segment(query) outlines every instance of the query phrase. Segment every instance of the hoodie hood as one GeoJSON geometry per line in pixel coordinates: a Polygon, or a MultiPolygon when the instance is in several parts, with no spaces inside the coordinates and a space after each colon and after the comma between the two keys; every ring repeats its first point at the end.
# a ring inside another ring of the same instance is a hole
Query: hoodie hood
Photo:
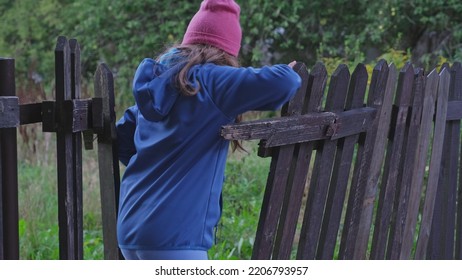
{"type": "Polygon", "coordinates": [[[134,98],[139,109],[144,118],[150,121],[160,121],[169,113],[179,95],[178,91],[172,86],[172,79],[179,70],[180,68],[180,64],[176,64],[173,66],[169,63],[158,62],[150,58],[145,58],[140,64],[134,76],[133,89],[134,98]]]}

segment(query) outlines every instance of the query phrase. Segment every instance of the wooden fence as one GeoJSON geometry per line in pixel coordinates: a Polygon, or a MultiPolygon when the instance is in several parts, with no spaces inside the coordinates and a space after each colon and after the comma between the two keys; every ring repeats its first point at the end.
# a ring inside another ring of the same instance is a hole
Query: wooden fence
{"type": "MultiPolygon", "coordinates": [[[[351,75],[346,65],[340,65],[330,78],[327,96],[323,99],[328,77],[325,67],[318,63],[310,71],[300,62],[294,67],[303,79],[302,87],[294,98],[282,109],[282,117],[222,127],[222,137],[232,140],[261,139],[259,153],[263,157],[272,157],[253,253],[253,259],[413,259],[460,259],[462,250],[462,183],[460,121],[462,117],[462,67],[459,63],[426,73],[407,64],[399,73],[393,66],[381,60],[374,69],[370,82],[365,66],[360,63],[351,75]]],[[[77,41],[59,37],[55,50],[56,66],[56,100],[32,104],[18,104],[14,82],[14,59],[0,59],[0,259],[19,259],[18,216],[18,190],[16,126],[42,122],[43,131],[57,134],[60,259],[81,259],[83,255],[82,200],[82,133],[86,149],[92,147],[94,133],[98,138],[98,155],[100,175],[105,259],[119,259],[115,230],[119,177],[115,123],[113,77],[107,66],[101,64],[95,74],[95,98],[80,99],[80,53],[77,41]]]]}
{"type": "Polygon", "coordinates": [[[253,253],[255,259],[460,259],[462,251],[462,170],[460,162],[460,120],[462,116],[462,68],[460,63],[427,73],[408,64],[398,72],[394,66],[380,60],[374,69],[369,83],[365,65],[359,64],[352,74],[345,65],[340,65],[330,78],[330,82],[324,104],[324,93],[328,78],[325,67],[319,63],[309,72],[303,64],[297,64],[295,68],[302,78],[303,84],[296,96],[282,109],[282,117],[227,126],[222,129],[222,136],[231,140],[261,139],[258,155],[272,158],[253,253]]]}
{"type": "Polygon", "coordinates": [[[0,59],[0,259],[19,259],[18,204],[18,183],[16,129],[19,125],[42,123],[43,132],[56,133],[58,190],[58,214],[60,259],[83,259],[82,173],[82,137],[88,150],[92,148],[95,133],[98,139],[98,156],[100,175],[103,224],[104,253],[106,259],[119,259],[115,231],[116,209],[119,185],[119,171],[116,146],[113,75],[105,64],[99,65],[95,75],[95,97],[90,99],[81,99],[80,86],[80,48],[77,40],[59,37],[55,49],[56,100],[30,104],[19,104],[15,91],[14,59],[0,59]]]}

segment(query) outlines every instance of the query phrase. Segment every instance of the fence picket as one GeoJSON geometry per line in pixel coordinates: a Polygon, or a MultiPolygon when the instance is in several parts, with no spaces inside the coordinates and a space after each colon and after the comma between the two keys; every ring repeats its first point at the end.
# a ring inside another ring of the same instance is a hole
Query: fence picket
{"type": "MultiPolygon", "coordinates": [[[[338,140],[337,150],[326,205],[322,228],[321,230],[320,239],[317,250],[317,259],[332,259],[333,257],[340,225],[341,216],[344,203],[350,171],[353,159],[354,147],[359,138],[359,135],[353,135],[338,140]]],[[[360,63],[353,72],[350,82],[345,110],[360,108],[363,106],[367,84],[368,76],[365,66],[360,63]]]]}
{"type": "MultiPolygon", "coordinates": [[[[279,219],[278,229],[276,235],[274,247],[272,255],[273,259],[290,259],[292,245],[294,240],[297,223],[298,214],[299,214],[309,167],[312,149],[312,145],[306,143],[301,144],[297,144],[295,148],[292,164],[282,208],[279,219]]],[[[295,69],[302,79],[302,84],[301,89],[306,93],[297,97],[301,99],[294,100],[298,105],[303,106],[298,108],[295,113],[305,114],[307,110],[307,106],[310,95],[310,83],[309,74],[305,65],[301,65],[295,69]]]]}
{"type": "Polygon", "coordinates": [[[387,251],[387,257],[390,259],[399,259],[402,246],[406,215],[410,192],[410,187],[412,176],[413,167],[415,162],[416,154],[417,142],[419,134],[422,113],[422,109],[425,78],[421,71],[415,75],[412,92],[412,109],[410,113],[409,119],[406,125],[406,129],[404,143],[400,165],[401,167],[398,173],[398,187],[394,203],[393,213],[387,251]],[[406,166],[409,168],[404,168],[406,166]]]}
{"type": "MultiPolygon", "coordinates": [[[[371,162],[371,158],[374,148],[380,114],[378,114],[366,132],[360,135],[356,161],[354,171],[348,202],[340,246],[339,259],[362,259],[365,252],[361,252],[357,251],[358,247],[357,238],[359,232],[367,231],[367,224],[360,224],[363,208],[369,169],[371,162]]],[[[380,111],[383,104],[383,98],[385,86],[387,83],[389,69],[385,61],[381,60],[375,67],[373,72],[367,105],[380,111]]]]}
{"type": "MultiPolygon", "coordinates": [[[[434,259],[452,259],[454,256],[454,246],[456,214],[457,178],[457,172],[459,160],[460,128],[460,120],[452,120],[446,122],[445,136],[440,178],[437,194],[437,199],[431,234],[429,250],[427,253],[427,258],[434,259]]],[[[462,68],[460,63],[455,63],[450,70],[451,78],[448,102],[460,100],[462,88],[460,88],[462,80],[462,68]]]]}
{"type": "MultiPolygon", "coordinates": [[[[282,206],[284,201],[284,197],[292,163],[292,159],[296,144],[291,144],[273,148],[271,152],[272,158],[265,192],[257,230],[252,259],[270,259],[274,248],[274,244],[277,232],[277,227],[282,206]]],[[[300,88],[294,97],[281,111],[281,116],[297,115],[301,115],[303,103],[306,95],[306,88],[300,88]]],[[[297,64],[294,68],[298,70],[301,64],[297,64]]]]}
{"type": "Polygon", "coordinates": [[[120,259],[122,257],[118,249],[118,245],[116,233],[116,227],[118,204],[120,185],[120,180],[115,123],[116,122],[114,108],[115,104],[114,97],[114,86],[113,77],[111,72],[106,64],[102,64],[98,66],[95,75],[95,85],[94,83],[95,96],[102,99],[103,130],[98,133],[98,159],[100,183],[100,191],[102,207],[103,234],[104,250],[104,255],[105,259],[120,259]]]}
{"type": "Polygon", "coordinates": [[[390,223],[393,204],[397,185],[399,164],[395,164],[401,161],[401,154],[405,133],[405,128],[410,104],[414,72],[412,66],[408,64],[399,72],[399,77],[395,102],[392,113],[391,119],[389,140],[387,150],[384,167],[383,177],[379,195],[378,205],[373,236],[371,254],[371,259],[382,259],[385,257],[386,247],[390,223]]]}
{"type": "Polygon", "coordinates": [[[379,122],[377,130],[376,142],[372,153],[368,180],[365,192],[362,215],[361,213],[360,223],[364,225],[358,233],[357,252],[367,252],[369,245],[369,240],[371,235],[370,231],[372,223],[374,208],[376,204],[376,199],[378,188],[379,180],[382,172],[382,168],[385,155],[387,142],[390,129],[391,114],[394,94],[396,89],[397,75],[396,67],[392,64],[389,65],[388,79],[384,91],[383,103],[378,113],[379,122]]]}
{"type": "MultiPolygon", "coordinates": [[[[316,256],[316,252],[322,224],[322,220],[328,189],[330,179],[338,140],[326,140],[320,144],[317,150],[308,196],[305,208],[305,213],[301,231],[301,235],[306,242],[298,249],[302,252],[298,255],[304,259],[314,259],[316,256]]],[[[342,64],[336,70],[332,76],[326,102],[325,111],[340,112],[344,110],[350,75],[347,66],[342,64]]]]}
{"type": "Polygon", "coordinates": [[[432,148],[427,185],[423,207],[419,233],[414,259],[424,259],[426,255],[428,244],[435,205],[435,201],[438,184],[443,147],[447,109],[448,96],[450,79],[450,75],[448,69],[444,69],[439,75],[439,79],[436,104],[436,114],[434,124],[434,128],[432,148]]]}
{"type": "Polygon", "coordinates": [[[402,246],[399,258],[402,259],[409,259],[411,256],[411,252],[414,241],[414,237],[423,187],[424,174],[427,161],[428,148],[431,136],[431,130],[433,123],[433,118],[435,110],[435,104],[437,96],[439,75],[435,69],[426,78],[423,104],[422,109],[422,114],[420,134],[417,140],[416,161],[412,173],[410,189],[409,201],[406,213],[405,224],[402,241],[402,246]]]}

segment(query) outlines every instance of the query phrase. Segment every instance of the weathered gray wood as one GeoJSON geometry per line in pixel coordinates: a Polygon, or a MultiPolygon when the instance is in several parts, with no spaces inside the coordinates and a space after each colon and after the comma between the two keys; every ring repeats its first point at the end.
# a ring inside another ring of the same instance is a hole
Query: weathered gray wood
{"type": "Polygon", "coordinates": [[[100,188],[103,226],[104,255],[106,259],[120,259],[121,257],[119,253],[116,232],[116,227],[119,191],[120,187],[120,175],[117,152],[117,146],[115,126],[114,97],[114,88],[113,75],[106,64],[99,65],[95,74],[95,81],[94,88],[96,98],[102,98],[103,129],[98,135],[98,160],[99,166],[100,188]]]}
{"type": "MultiPolygon", "coordinates": [[[[339,229],[341,220],[341,216],[345,199],[350,171],[353,159],[354,147],[359,138],[359,133],[339,140],[329,189],[321,231],[316,257],[319,259],[333,259],[339,229]]],[[[368,75],[364,64],[359,64],[353,73],[350,81],[345,109],[349,112],[353,109],[362,107],[364,103],[364,99],[368,80],[368,75]]],[[[353,125],[360,126],[362,122],[348,122],[353,125]]]]}
{"type": "Polygon", "coordinates": [[[329,126],[326,135],[331,136],[330,139],[334,140],[347,137],[357,135],[361,133],[366,131],[372,123],[376,116],[377,110],[371,107],[365,107],[361,108],[353,109],[342,112],[336,113],[335,123],[329,126]]]}
{"type": "Polygon", "coordinates": [[[377,130],[376,142],[372,153],[368,180],[365,192],[362,215],[361,214],[360,223],[364,226],[359,229],[358,233],[357,252],[366,252],[369,244],[369,240],[371,235],[370,231],[376,199],[376,195],[378,190],[378,185],[382,170],[383,164],[390,126],[392,107],[394,94],[396,90],[397,74],[396,67],[390,63],[388,77],[383,99],[383,103],[378,114],[379,122],[377,130]]]}
{"type": "Polygon", "coordinates": [[[223,138],[230,140],[250,140],[261,139],[266,140],[264,146],[268,147],[292,144],[317,140],[326,138],[326,132],[329,126],[335,122],[336,114],[330,112],[318,113],[310,113],[300,116],[291,116],[264,120],[245,122],[239,124],[223,126],[221,134],[223,138]]]}
{"type": "MultiPolygon", "coordinates": [[[[301,233],[304,242],[300,244],[298,255],[304,259],[315,259],[317,247],[322,224],[322,220],[326,201],[333,163],[338,140],[329,140],[322,143],[319,147],[317,151],[307,200],[301,233]]],[[[347,66],[342,64],[336,70],[332,75],[326,102],[325,111],[340,112],[344,110],[345,103],[347,95],[350,75],[347,66]]]]}
{"type": "Polygon", "coordinates": [[[432,149],[426,190],[422,213],[422,219],[420,226],[419,235],[415,255],[415,259],[425,259],[427,250],[433,216],[436,195],[438,184],[438,180],[440,172],[440,167],[442,155],[446,121],[450,76],[448,70],[444,70],[439,74],[439,78],[436,107],[436,113],[433,137],[432,149]]]}
{"type": "MultiPolygon", "coordinates": [[[[340,247],[339,259],[362,259],[365,252],[361,252],[357,251],[357,238],[358,232],[362,232],[360,228],[368,225],[361,225],[360,221],[363,209],[364,200],[371,160],[376,138],[379,119],[380,114],[378,114],[369,128],[367,132],[360,137],[359,142],[357,156],[349,197],[340,247]]],[[[368,106],[375,108],[379,111],[383,103],[384,90],[388,80],[388,66],[384,60],[381,60],[376,66],[373,73],[367,103],[368,106]]]]}
{"type": "Polygon", "coordinates": [[[308,113],[303,115],[245,122],[238,124],[228,125],[222,127],[221,136],[228,140],[248,140],[263,139],[262,146],[267,148],[277,146],[307,142],[319,140],[330,139],[334,140],[363,132],[367,129],[375,117],[376,109],[369,107],[365,107],[343,112],[326,112],[308,113]]]}
{"type": "Polygon", "coordinates": [[[18,97],[14,96],[1,96],[0,99],[0,128],[11,128],[19,126],[19,110],[18,97]]]}
{"type": "Polygon", "coordinates": [[[370,259],[382,259],[385,257],[386,247],[391,217],[393,202],[395,196],[398,177],[399,162],[401,161],[402,150],[405,133],[405,129],[411,98],[412,88],[414,76],[412,65],[408,64],[400,71],[397,89],[397,95],[395,99],[390,127],[390,135],[384,167],[383,177],[381,185],[372,243],[371,255],[370,259]]]}
{"type": "Polygon", "coordinates": [[[65,109],[68,113],[64,121],[66,124],[66,130],[70,132],[76,133],[81,132],[87,130],[91,128],[91,117],[89,116],[90,112],[89,108],[91,105],[92,100],[90,99],[81,100],[77,99],[70,100],[66,100],[63,105],[65,109]]]}
{"type": "MultiPolygon", "coordinates": [[[[406,210],[406,215],[402,240],[402,245],[399,259],[410,259],[411,255],[411,251],[414,243],[414,235],[416,228],[417,220],[421,198],[421,194],[423,190],[423,183],[429,145],[433,123],[433,118],[435,110],[435,105],[437,96],[439,76],[436,70],[434,70],[426,77],[425,90],[422,111],[422,115],[420,133],[417,139],[416,161],[413,166],[410,189],[409,200],[408,206],[406,210]]],[[[415,137],[415,135],[411,135],[411,137],[415,137]]]]}

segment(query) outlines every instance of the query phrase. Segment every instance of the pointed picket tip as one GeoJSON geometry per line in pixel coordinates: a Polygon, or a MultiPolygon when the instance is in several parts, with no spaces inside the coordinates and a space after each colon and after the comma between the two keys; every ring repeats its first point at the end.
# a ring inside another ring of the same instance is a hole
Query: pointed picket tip
{"type": "Polygon", "coordinates": [[[443,63],[440,68],[439,71],[440,74],[444,69],[450,69],[450,67],[449,63],[445,62],[447,63],[443,63]]]}
{"type": "Polygon", "coordinates": [[[400,71],[400,77],[402,76],[404,80],[402,81],[411,82],[411,83],[413,82],[409,80],[413,80],[414,78],[415,73],[414,68],[410,62],[407,62],[400,71]]]}
{"type": "Polygon", "coordinates": [[[380,59],[377,63],[374,68],[374,71],[383,71],[384,69],[384,68],[388,69],[388,65],[386,60],[384,59],[380,59]]]}
{"type": "Polygon", "coordinates": [[[293,70],[298,73],[300,74],[302,72],[308,72],[306,65],[302,62],[298,62],[293,66],[293,70]]]}
{"type": "Polygon", "coordinates": [[[344,108],[345,102],[347,95],[350,77],[350,74],[348,68],[345,64],[340,64],[334,72],[331,77],[329,88],[329,90],[326,101],[325,110],[339,110],[344,108]]]}
{"type": "Polygon", "coordinates": [[[414,69],[411,63],[410,62],[406,62],[404,66],[401,68],[400,73],[406,74],[410,73],[414,74],[414,69]]]}
{"type": "Polygon", "coordinates": [[[410,106],[411,104],[411,99],[414,80],[414,76],[415,74],[414,69],[411,63],[407,62],[400,71],[399,76],[396,100],[398,106],[410,106]]]}
{"type": "Polygon", "coordinates": [[[347,76],[349,79],[350,73],[347,65],[343,64],[340,64],[336,69],[332,75],[332,77],[334,77],[347,76]]]}
{"type": "Polygon", "coordinates": [[[450,69],[448,65],[445,68],[444,66],[443,68],[444,64],[441,69],[440,70],[439,75],[440,77],[450,75],[450,69]]]}
{"type": "Polygon", "coordinates": [[[305,103],[305,98],[310,98],[307,95],[307,89],[309,72],[305,64],[300,62],[298,62],[293,66],[293,70],[301,77],[302,83],[299,89],[293,98],[287,103],[283,107],[281,111],[282,116],[286,116],[299,115],[303,113],[303,106],[305,103]]]}
{"type": "Polygon", "coordinates": [[[336,69],[332,75],[331,78],[330,86],[332,86],[329,89],[333,86],[339,84],[343,85],[346,84],[345,90],[347,89],[349,80],[350,78],[350,73],[347,65],[343,64],[340,64],[336,69]]]}
{"type": "Polygon", "coordinates": [[[103,63],[99,64],[96,70],[95,75],[95,79],[101,78],[106,76],[107,75],[112,75],[112,73],[107,64],[103,63]]]}
{"type": "Polygon", "coordinates": [[[66,37],[64,36],[59,36],[57,39],[56,48],[55,46],[55,51],[65,51],[63,50],[67,47],[65,46],[68,45],[68,41],[66,37]]]}
{"type": "Polygon", "coordinates": [[[436,68],[435,68],[428,74],[426,75],[427,79],[431,79],[429,78],[433,79],[435,76],[439,76],[439,74],[436,68]]]}
{"type": "Polygon", "coordinates": [[[80,46],[77,40],[77,39],[73,39],[75,38],[69,40],[69,45],[72,53],[75,53],[80,52],[80,46]]]}
{"type": "Polygon", "coordinates": [[[439,80],[440,88],[443,85],[449,85],[450,80],[451,78],[451,74],[449,68],[444,68],[439,74],[439,80]]]}
{"type": "Polygon", "coordinates": [[[313,68],[310,74],[310,75],[315,76],[327,76],[327,72],[326,68],[324,64],[320,62],[317,62],[313,68]]]}
{"type": "Polygon", "coordinates": [[[368,75],[366,67],[364,64],[360,63],[355,68],[351,76],[348,95],[347,100],[345,107],[347,109],[359,107],[363,105],[367,86],[368,79],[368,75]]]}
{"type": "Polygon", "coordinates": [[[361,76],[365,75],[368,76],[367,69],[365,65],[366,64],[360,63],[355,67],[355,68],[353,72],[352,77],[357,76],[361,76]]]}

